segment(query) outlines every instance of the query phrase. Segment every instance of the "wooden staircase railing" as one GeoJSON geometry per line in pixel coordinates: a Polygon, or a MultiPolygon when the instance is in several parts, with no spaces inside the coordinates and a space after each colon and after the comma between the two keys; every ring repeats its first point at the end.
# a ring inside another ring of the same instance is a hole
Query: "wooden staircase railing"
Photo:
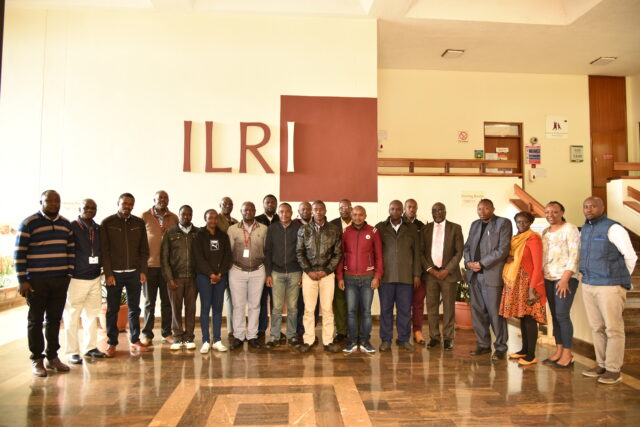
{"type": "Polygon", "coordinates": [[[628,207],[639,213],[640,213],[640,191],[630,186],[627,186],[627,195],[633,199],[635,200],[632,200],[624,201],[623,204],[628,207]]]}
{"type": "Polygon", "coordinates": [[[517,197],[516,199],[510,199],[510,203],[514,206],[521,211],[526,211],[531,213],[534,217],[539,218],[544,218],[544,206],[540,203],[517,184],[514,184],[514,192],[517,197]]]}
{"type": "MultiPolygon", "coordinates": [[[[614,170],[619,171],[628,171],[626,172],[635,171],[640,171],[640,162],[614,162],[614,170]]],[[[640,176],[632,176],[626,175],[619,177],[625,179],[640,179],[640,176]]]]}
{"type": "Polygon", "coordinates": [[[378,168],[383,167],[391,167],[406,168],[406,172],[378,172],[378,175],[423,176],[522,176],[522,173],[498,173],[486,172],[487,168],[515,169],[519,166],[517,161],[503,160],[465,159],[428,159],[406,158],[379,158],[377,161],[378,168]],[[416,172],[415,168],[442,168],[443,172],[416,172]],[[453,173],[449,171],[453,168],[472,169],[477,169],[477,172],[461,173],[453,173]]]}

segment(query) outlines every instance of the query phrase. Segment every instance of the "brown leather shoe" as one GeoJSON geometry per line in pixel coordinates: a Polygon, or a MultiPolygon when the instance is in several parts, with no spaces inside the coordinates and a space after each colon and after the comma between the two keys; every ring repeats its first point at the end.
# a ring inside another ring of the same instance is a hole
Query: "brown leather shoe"
{"type": "Polygon", "coordinates": [[[35,359],[37,360],[32,360],[32,372],[34,376],[41,377],[46,377],[49,375],[48,374],[44,366],[44,364],[43,359],[35,359]]]}
{"type": "Polygon", "coordinates": [[[425,345],[426,342],[421,331],[415,331],[414,334],[414,342],[420,345],[425,345]]]}
{"type": "Polygon", "coordinates": [[[53,370],[57,372],[66,372],[70,371],[70,367],[67,365],[61,362],[59,358],[55,358],[49,361],[48,359],[44,362],[45,368],[53,370]]]}
{"type": "Polygon", "coordinates": [[[116,346],[112,345],[109,345],[105,351],[105,353],[104,351],[105,357],[110,358],[114,357],[116,352],[116,346]]]}
{"type": "Polygon", "coordinates": [[[131,351],[144,352],[150,351],[149,350],[149,348],[148,348],[138,341],[139,342],[132,343],[130,346],[131,351]]]}

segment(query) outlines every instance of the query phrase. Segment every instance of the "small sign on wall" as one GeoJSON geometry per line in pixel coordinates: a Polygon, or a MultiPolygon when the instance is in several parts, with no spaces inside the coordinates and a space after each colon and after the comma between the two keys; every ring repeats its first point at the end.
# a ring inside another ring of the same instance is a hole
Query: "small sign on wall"
{"type": "Polygon", "coordinates": [[[458,142],[459,143],[468,143],[469,141],[469,135],[467,131],[458,131],[458,136],[457,134],[458,142]]]}
{"type": "Polygon", "coordinates": [[[464,206],[477,206],[477,205],[481,199],[485,198],[484,192],[480,190],[475,191],[471,190],[472,191],[463,191],[461,194],[461,204],[464,206]]]}
{"type": "Polygon", "coordinates": [[[483,159],[484,157],[484,150],[474,150],[474,159],[483,159]]]}
{"type": "Polygon", "coordinates": [[[533,165],[541,164],[541,146],[537,145],[532,145],[534,146],[529,146],[525,147],[525,160],[526,164],[533,165]]]}
{"type": "Polygon", "coordinates": [[[569,135],[569,127],[568,118],[565,116],[548,115],[546,118],[546,137],[553,139],[568,139],[569,135]]]}
{"type": "Polygon", "coordinates": [[[584,160],[584,147],[580,145],[571,145],[570,148],[570,161],[573,162],[583,162],[584,160]]]}

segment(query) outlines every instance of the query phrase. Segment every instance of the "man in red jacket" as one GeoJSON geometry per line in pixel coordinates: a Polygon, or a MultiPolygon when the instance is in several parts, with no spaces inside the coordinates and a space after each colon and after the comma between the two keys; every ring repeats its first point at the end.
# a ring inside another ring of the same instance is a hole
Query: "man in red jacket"
{"type": "Polygon", "coordinates": [[[371,306],[375,289],[379,287],[383,272],[382,243],[377,229],[366,223],[366,211],[361,205],[353,208],[351,226],[346,228],[342,234],[343,252],[343,257],[338,266],[336,273],[338,277],[340,289],[345,290],[347,307],[348,345],[342,350],[346,353],[350,353],[360,348],[361,352],[372,353],[376,351],[370,344],[372,325],[371,306]],[[358,320],[358,308],[360,309],[361,317],[359,335],[357,330],[358,320]]]}

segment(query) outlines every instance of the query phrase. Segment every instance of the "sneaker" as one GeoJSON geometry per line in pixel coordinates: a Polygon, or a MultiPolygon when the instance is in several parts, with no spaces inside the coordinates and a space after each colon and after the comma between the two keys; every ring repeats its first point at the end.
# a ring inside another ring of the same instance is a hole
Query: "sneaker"
{"type": "Polygon", "coordinates": [[[192,350],[196,348],[196,346],[195,342],[191,341],[188,341],[185,343],[184,344],[187,350],[192,350]]]}
{"type": "Polygon", "coordinates": [[[182,346],[182,342],[180,341],[174,341],[170,346],[170,350],[175,351],[180,350],[182,346]]]}
{"type": "Polygon", "coordinates": [[[168,336],[162,338],[162,340],[163,343],[174,344],[172,343],[176,342],[175,338],[171,335],[168,336]]]}
{"type": "Polygon", "coordinates": [[[401,348],[407,351],[412,352],[415,350],[415,347],[408,341],[401,344],[398,344],[399,348],[401,348]]]}
{"type": "Polygon", "coordinates": [[[144,335],[143,334],[140,338],[140,343],[141,341],[142,345],[147,346],[151,345],[152,341],[152,339],[144,335]]]}
{"type": "Polygon", "coordinates": [[[223,341],[218,341],[214,343],[212,347],[213,349],[219,352],[225,352],[227,351],[227,347],[221,342],[223,341]]]}
{"type": "Polygon", "coordinates": [[[297,347],[301,345],[302,343],[302,341],[296,336],[292,337],[294,338],[289,339],[288,343],[290,346],[297,347]]]}
{"type": "Polygon", "coordinates": [[[384,341],[379,348],[380,352],[386,352],[391,350],[391,342],[388,342],[384,341]]]}
{"type": "Polygon", "coordinates": [[[367,341],[365,342],[360,344],[359,347],[361,352],[370,353],[375,353],[375,348],[371,345],[369,341],[367,341]]]}
{"type": "Polygon", "coordinates": [[[358,345],[355,343],[350,343],[346,345],[343,350],[344,353],[351,353],[357,350],[358,350],[358,345]]]}
{"type": "Polygon", "coordinates": [[[620,372],[605,371],[598,379],[597,381],[600,383],[605,384],[614,384],[620,381],[621,381],[621,376],[620,372]]]}
{"type": "Polygon", "coordinates": [[[606,369],[599,366],[596,366],[596,367],[586,370],[582,372],[582,375],[587,377],[594,378],[600,377],[602,375],[606,372],[606,369]]]}
{"type": "Polygon", "coordinates": [[[209,352],[210,348],[210,343],[208,342],[204,342],[200,350],[201,355],[202,354],[205,354],[209,352]]]}
{"type": "Polygon", "coordinates": [[[280,341],[278,340],[273,340],[269,342],[264,346],[268,349],[274,349],[280,346],[280,341]]]}

